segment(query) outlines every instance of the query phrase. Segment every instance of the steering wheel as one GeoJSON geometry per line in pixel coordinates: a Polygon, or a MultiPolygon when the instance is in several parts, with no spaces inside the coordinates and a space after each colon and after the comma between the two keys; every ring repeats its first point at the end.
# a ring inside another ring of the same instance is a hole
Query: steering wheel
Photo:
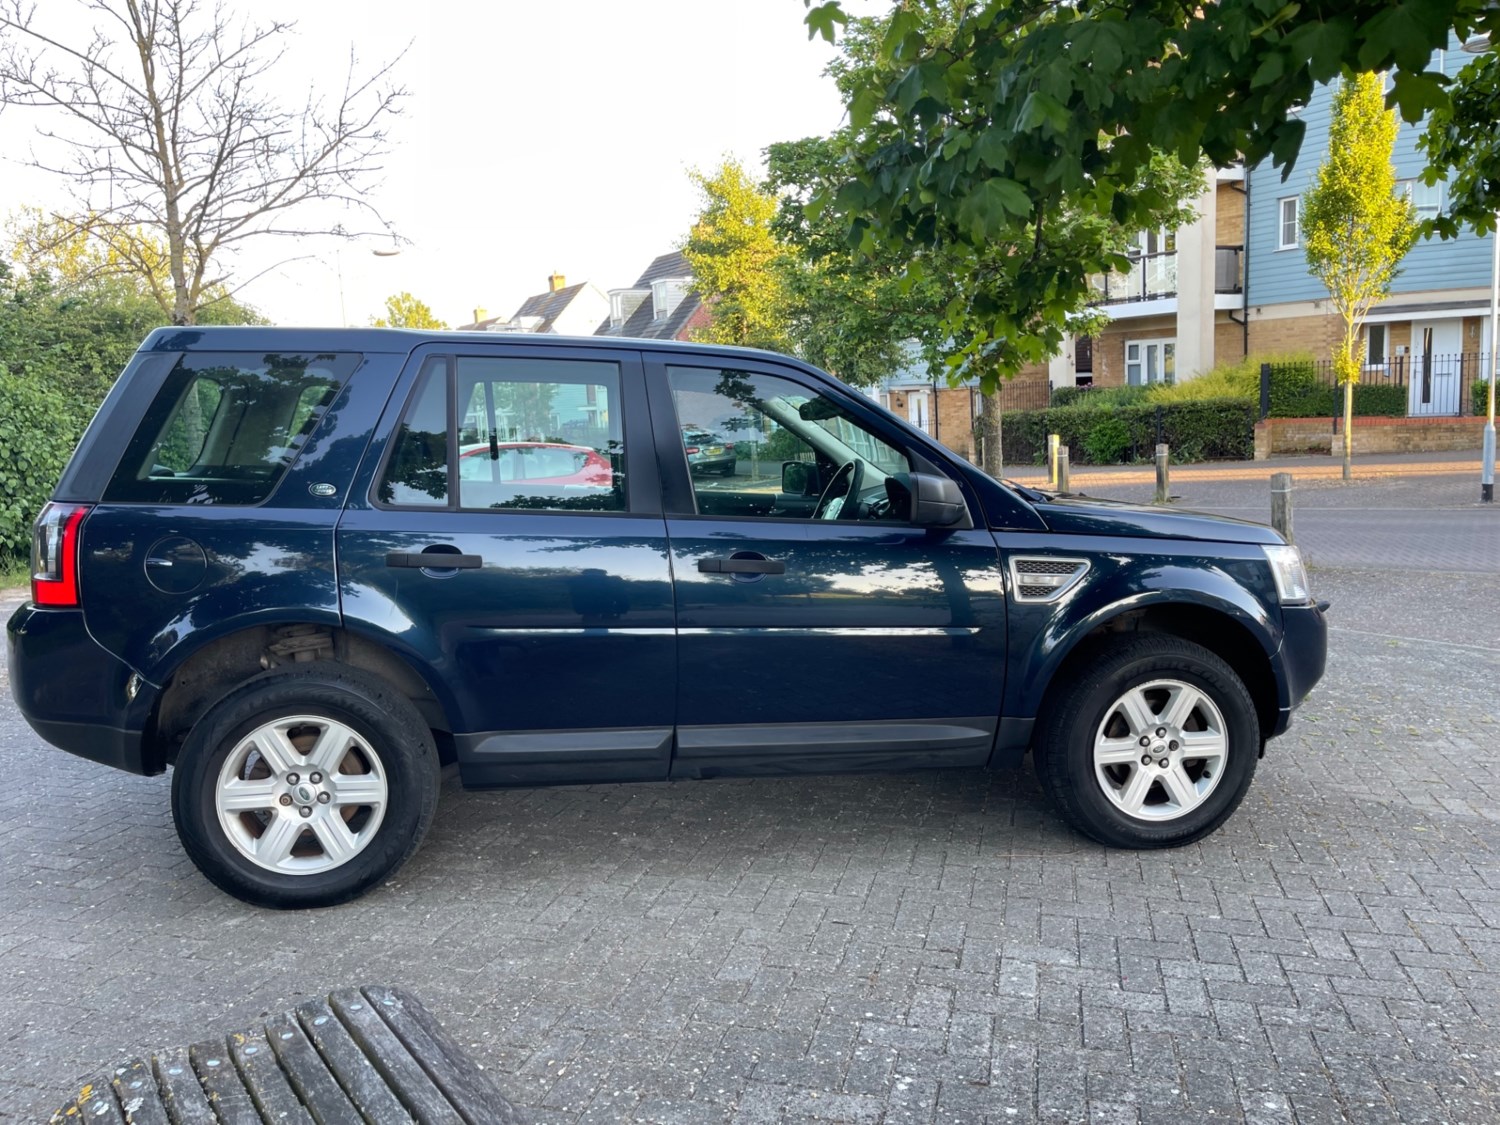
{"type": "Polygon", "coordinates": [[[819,499],[813,514],[813,519],[832,520],[841,518],[852,499],[854,507],[849,518],[858,518],[858,498],[864,474],[863,464],[856,460],[849,460],[837,470],[819,499]],[[847,485],[840,491],[841,484],[847,485]]]}

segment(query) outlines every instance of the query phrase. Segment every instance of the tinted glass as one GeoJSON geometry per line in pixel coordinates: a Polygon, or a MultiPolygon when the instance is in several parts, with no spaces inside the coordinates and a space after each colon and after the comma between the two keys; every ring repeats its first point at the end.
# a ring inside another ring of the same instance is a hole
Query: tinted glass
{"type": "Polygon", "coordinates": [[[473,357],[457,359],[459,418],[459,502],[463,508],[610,511],[624,510],[623,439],[619,403],[619,371],[611,362],[473,357]]]}
{"type": "Polygon", "coordinates": [[[419,378],[393,442],[393,448],[377,490],[377,496],[382,503],[396,505],[447,506],[449,501],[449,461],[450,457],[447,360],[429,360],[419,378]]]}
{"type": "Polygon", "coordinates": [[[147,410],[104,495],[109,502],[255,505],[269,496],[314,431],[360,357],[348,354],[294,355],[287,354],[187,353],[182,357],[147,410]]]}
{"type": "Polygon", "coordinates": [[[617,365],[609,362],[458,357],[451,377],[447,360],[430,360],[413,392],[377,490],[378,501],[397,506],[452,506],[454,486],[458,506],[467,509],[609,511],[624,510],[623,435],[619,413],[619,374],[617,365]],[[449,394],[456,387],[456,425],[450,420],[449,394]]]}
{"type": "MultiPolygon", "coordinates": [[[[829,482],[840,466],[857,460],[865,484],[878,493],[886,477],[909,470],[907,455],[878,437],[833,400],[792,380],[742,370],[668,367],[668,376],[698,512],[775,516],[781,518],[811,516],[812,508],[790,505],[777,494],[784,482],[783,467],[786,462],[802,462],[812,467],[806,480],[829,482]]],[[[872,518],[867,505],[861,518],[872,518]]]]}

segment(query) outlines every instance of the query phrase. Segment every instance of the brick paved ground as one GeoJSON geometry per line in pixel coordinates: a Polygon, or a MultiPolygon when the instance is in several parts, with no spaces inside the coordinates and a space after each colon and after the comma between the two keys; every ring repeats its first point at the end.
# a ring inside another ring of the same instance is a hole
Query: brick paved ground
{"type": "MultiPolygon", "coordinates": [[[[0,1120],[36,1121],[77,1074],[141,1048],[191,1040],[353,981],[394,981],[416,990],[538,1122],[1010,1121],[1495,1122],[1500,1108],[1500,572],[1448,559],[1441,526],[1427,546],[1433,572],[1403,570],[1375,541],[1362,569],[1321,568],[1315,585],[1336,604],[1329,674],[1289,735],[1273,744],[1242,810],[1211,840],[1173,853],[1107,852],[1063,830],[1027,771],[600,787],[466,794],[449,782],[430,842],[393,884],[352,905],[312,914],[274,914],[246,908],[209,888],[182,856],[171,829],[166,780],[124,777],[40,747],[7,701],[0,709],[0,1120]]],[[[1422,493],[1371,485],[1369,507],[1411,506],[1407,519],[1427,519],[1438,478],[1422,493]]],[[[1250,507],[1254,482],[1223,498],[1250,507]]]]}

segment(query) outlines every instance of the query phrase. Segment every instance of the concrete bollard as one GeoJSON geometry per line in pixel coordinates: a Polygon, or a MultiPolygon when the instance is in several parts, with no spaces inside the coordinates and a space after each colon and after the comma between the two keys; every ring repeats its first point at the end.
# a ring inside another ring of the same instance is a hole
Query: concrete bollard
{"type": "Polygon", "coordinates": [[[1057,454],[1055,487],[1058,492],[1065,494],[1069,492],[1069,467],[1070,455],[1069,448],[1065,446],[1059,446],[1057,454]]]}
{"type": "Polygon", "coordinates": [[[1157,444],[1155,450],[1156,488],[1154,503],[1159,504],[1165,504],[1170,502],[1169,472],[1169,444],[1157,444]]]}
{"type": "Polygon", "coordinates": [[[1271,474],[1271,526],[1290,543],[1294,543],[1293,528],[1293,474],[1283,472],[1271,474]]]}
{"type": "Polygon", "coordinates": [[[1060,434],[1053,433],[1048,436],[1048,459],[1049,483],[1055,488],[1058,481],[1058,457],[1060,446],[1060,434]]]}

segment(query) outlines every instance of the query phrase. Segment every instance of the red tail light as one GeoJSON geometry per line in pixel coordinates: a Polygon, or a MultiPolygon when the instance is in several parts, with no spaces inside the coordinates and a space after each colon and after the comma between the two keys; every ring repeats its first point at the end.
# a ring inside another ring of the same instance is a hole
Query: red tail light
{"type": "Polygon", "coordinates": [[[35,605],[54,607],[76,607],[80,604],[78,578],[78,540],[80,525],[90,509],[87,505],[49,504],[41,512],[34,527],[32,558],[32,600],[35,605]]]}
{"type": "Polygon", "coordinates": [[[700,451],[699,447],[688,446],[690,447],[686,447],[686,453],[690,455],[697,455],[700,451]]]}

